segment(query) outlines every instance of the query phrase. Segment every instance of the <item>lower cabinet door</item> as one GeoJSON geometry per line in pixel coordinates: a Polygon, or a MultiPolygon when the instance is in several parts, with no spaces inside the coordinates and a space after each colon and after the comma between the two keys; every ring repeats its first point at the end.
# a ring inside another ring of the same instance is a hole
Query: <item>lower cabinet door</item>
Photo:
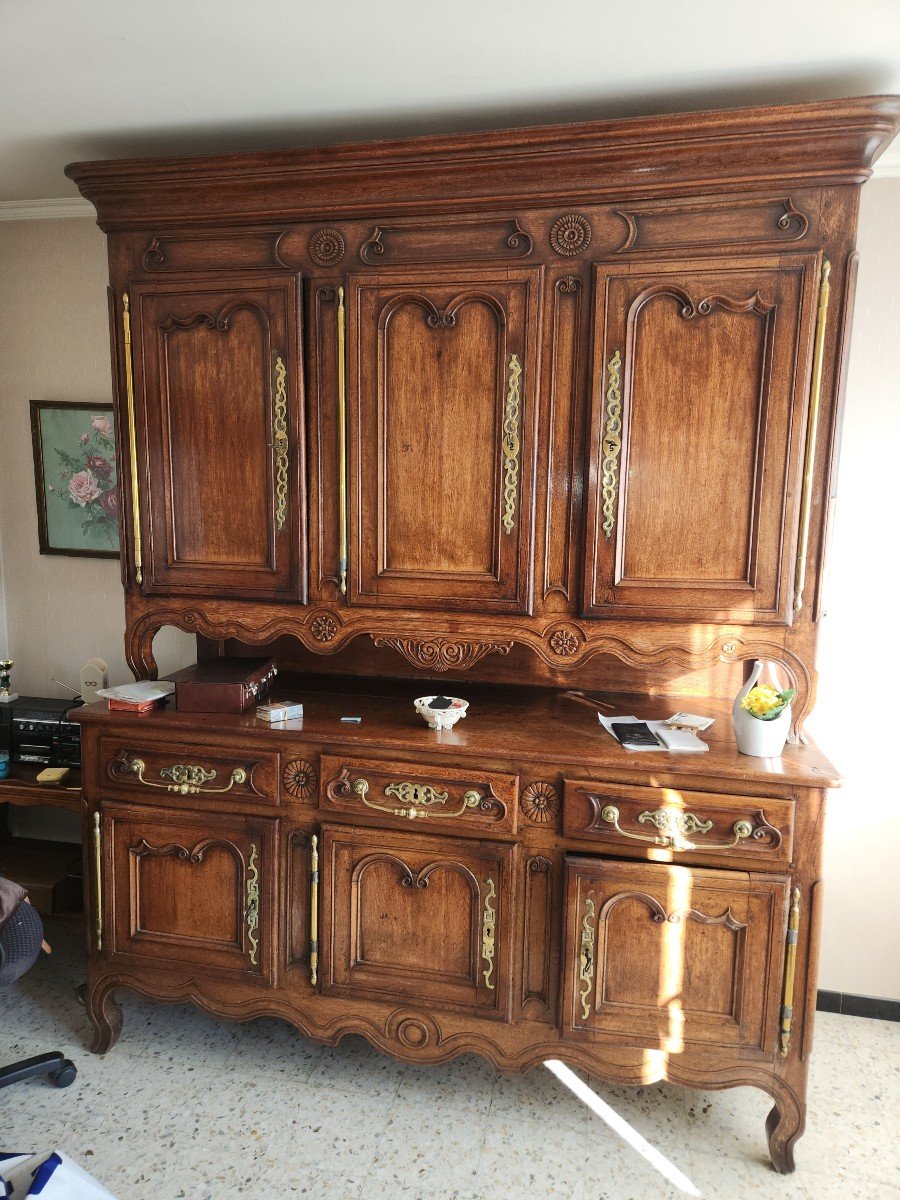
{"type": "Polygon", "coordinates": [[[775,1050],[780,1007],[789,889],[788,877],[568,856],[566,883],[567,932],[563,989],[564,1036],[599,1037],[676,1054],[689,1046],[729,1047],[754,1056],[770,1056],[775,1050]]]}
{"type": "Polygon", "coordinates": [[[499,843],[401,834],[349,827],[324,828],[322,836],[322,988],[328,994],[393,1000],[504,1018],[509,1016],[512,864],[513,848],[499,843]]]}
{"type": "Polygon", "coordinates": [[[106,805],[102,825],[107,871],[106,905],[111,958],[181,964],[274,982],[276,914],[275,825],[272,820],[236,815],[198,817],[106,805]]]}

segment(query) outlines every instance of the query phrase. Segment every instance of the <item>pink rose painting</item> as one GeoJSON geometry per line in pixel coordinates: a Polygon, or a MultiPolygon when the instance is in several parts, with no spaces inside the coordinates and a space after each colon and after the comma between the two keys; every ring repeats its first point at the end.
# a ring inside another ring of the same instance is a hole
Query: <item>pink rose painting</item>
{"type": "Polygon", "coordinates": [[[96,480],[90,470],[84,470],[73,475],[68,482],[69,495],[76,504],[83,508],[93,500],[99,498],[101,493],[96,480]]]}
{"type": "Polygon", "coordinates": [[[38,485],[39,520],[42,552],[117,556],[119,543],[118,514],[120,495],[116,474],[113,424],[110,415],[79,404],[32,402],[32,424],[38,485]]]}

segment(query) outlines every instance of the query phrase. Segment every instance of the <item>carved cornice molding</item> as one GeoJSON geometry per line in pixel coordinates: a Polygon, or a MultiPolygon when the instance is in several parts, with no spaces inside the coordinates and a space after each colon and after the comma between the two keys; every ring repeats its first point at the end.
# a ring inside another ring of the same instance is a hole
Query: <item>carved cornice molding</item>
{"type": "Polygon", "coordinates": [[[810,103],[638,118],[260,153],[208,156],[192,160],[154,159],[69,164],[65,171],[97,208],[101,225],[107,229],[198,220],[215,192],[220,223],[251,220],[320,219],[325,210],[334,221],[377,211],[380,217],[447,208],[456,202],[488,208],[515,204],[525,185],[537,205],[581,206],[610,199],[716,193],[723,187],[750,183],[764,187],[864,182],[881,152],[896,132],[900,111],[896,97],[876,96],[810,103]]]}

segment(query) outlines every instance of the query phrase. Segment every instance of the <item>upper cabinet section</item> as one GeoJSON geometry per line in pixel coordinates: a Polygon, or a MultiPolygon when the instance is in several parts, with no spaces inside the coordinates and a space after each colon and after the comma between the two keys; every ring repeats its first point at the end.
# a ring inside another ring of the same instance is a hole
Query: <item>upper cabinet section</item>
{"type": "Polygon", "coordinates": [[[540,268],[484,268],[476,271],[433,267],[426,272],[351,276],[348,289],[350,521],[351,544],[349,596],[350,604],[523,613],[530,609],[535,445],[535,416],[540,268]]]}
{"type": "Polygon", "coordinates": [[[789,623],[792,609],[792,565],[796,547],[810,357],[815,321],[819,256],[807,253],[766,257],[705,259],[601,265],[594,268],[595,320],[583,607],[586,615],[775,623],[789,623]]]}
{"type": "Polygon", "coordinates": [[[228,276],[213,280],[134,285],[131,294],[138,488],[134,516],[143,526],[143,586],[146,593],[203,594],[242,597],[300,599],[305,585],[305,500],[298,314],[298,280],[293,274],[266,277],[228,276]]]}

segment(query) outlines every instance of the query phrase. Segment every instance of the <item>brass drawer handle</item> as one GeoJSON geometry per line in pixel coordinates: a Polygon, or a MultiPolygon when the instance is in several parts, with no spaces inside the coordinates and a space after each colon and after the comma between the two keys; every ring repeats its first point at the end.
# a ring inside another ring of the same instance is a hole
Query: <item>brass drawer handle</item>
{"type": "Polygon", "coordinates": [[[595,906],[592,897],[586,897],[585,908],[582,924],[579,963],[579,993],[583,1019],[587,1020],[590,1015],[590,995],[593,987],[595,968],[595,930],[593,924],[595,913],[595,906]]]}
{"type": "Polygon", "coordinates": [[[96,924],[95,929],[96,945],[97,951],[102,949],[103,912],[102,897],[102,845],[101,816],[99,811],[95,811],[93,819],[93,832],[95,879],[96,924]]]}
{"type": "Polygon", "coordinates": [[[482,920],[482,947],[481,954],[483,961],[487,963],[487,967],[482,971],[485,985],[489,990],[495,990],[495,985],[491,979],[494,968],[496,917],[496,911],[494,904],[496,893],[493,878],[485,880],[486,888],[482,920]]]}
{"type": "Polygon", "coordinates": [[[259,870],[257,864],[258,847],[255,843],[251,843],[251,851],[248,866],[246,888],[246,909],[245,914],[247,938],[250,945],[249,959],[252,965],[257,965],[259,913],[259,870]]]}
{"type": "Polygon", "coordinates": [[[799,535],[795,573],[794,610],[799,612],[803,604],[811,514],[812,491],[814,479],[818,418],[821,395],[827,310],[829,301],[831,264],[826,260],[823,264],[819,293],[814,344],[803,478],[801,498],[799,535]]]}
{"type": "Polygon", "coordinates": [[[123,294],[123,325],[124,357],[129,446],[130,485],[131,495],[133,556],[135,581],[139,587],[142,583],[142,553],[137,455],[133,375],[131,318],[129,296],[127,292],[123,294]]]}
{"type": "Polygon", "coordinates": [[[624,830],[619,823],[620,811],[614,805],[605,805],[601,812],[601,819],[614,828],[617,833],[626,838],[681,851],[699,849],[724,850],[734,848],[742,841],[755,835],[755,827],[751,821],[744,819],[737,820],[732,827],[733,837],[729,843],[703,843],[699,846],[687,839],[690,835],[707,832],[713,828],[713,821],[704,821],[692,813],[663,808],[642,812],[637,819],[641,824],[653,824],[663,836],[645,835],[624,830]]]}
{"type": "Polygon", "coordinates": [[[514,352],[509,359],[508,391],[505,402],[501,444],[504,462],[504,507],[502,522],[504,532],[508,535],[513,532],[518,486],[520,443],[519,433],[521,361],[514,352]]]}
{"type": "Polygon", "coordinates": [[[171,793],[184,795],[191,794],[220,794],[228,792],[236,785],[241,785],[247,781],[250,772],[240,766],[232,770],[229,782],[226,787],[206,787],[202,785],[215,779],[218,775],[215,770],[207,770],[199,765],[175,764],[160,769],[159,774],[162,779],[170,779],[172,783],[163,783],[144,778],[145,762],[139,758],[129,759],[123,757],[115,763],[116,769],[133,776],[142,786],[161,789],[171,793]]]}
{"type": "Polygon", "coordinates": [[[618,461],[621,448],[622,419],[621,373],[622,359],[618,348],[607,365],[608,386],[606,393],[606,424],[602,444],[602,465],[603,531],[607,538],[611,537],[615,521],[615,505],[618,476],[618,461]]]}
{"type": "Polygon", "coordinates": [[[277,531],[281,532],[284,528],[286,520],[288,492],[289,454],[289,441],[287,431],[287,408],[286,367],[280,354],[275,357],[274,372],[273,427],[275,482],[275,504],[274,508],[277,531]]]}
{"type": "Polygon", "coordinates": [[[384,794],[399,799],[404,807],[385,806],[368,798],[370,786],[366,779],[360,778],[355,780],[352,786],[355,793],[367,807],[396,816],[412,820],[433,817],[444,819],[456,818],[479,806],[483,800],[482,794],[474,790],[468,790],[462,795],[460,807],[453,811],[428,812],[428,806],[445,804],[449,797],[448,791],[439,791],[431,785],[397,781],[384,786],[384,794]]]}

